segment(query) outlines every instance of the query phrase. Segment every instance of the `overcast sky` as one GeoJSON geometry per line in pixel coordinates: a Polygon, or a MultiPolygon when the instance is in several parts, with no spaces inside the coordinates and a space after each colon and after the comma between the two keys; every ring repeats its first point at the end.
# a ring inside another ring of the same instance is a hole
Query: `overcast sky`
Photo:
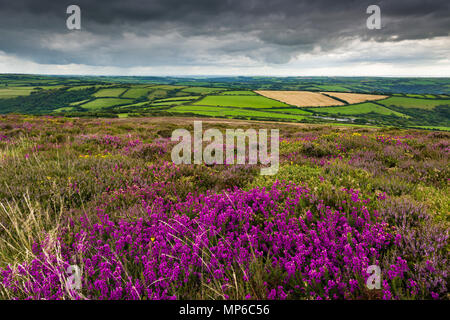
{"type": "Polygon", "coordinates": [[[130,0],[89,0],[0,0],[0,73],[84,74],[145,75],[277,75],[312,76],[316,75],[343,76],[365,75],[372,76],[450,76],[450,0],[323,0],[130,0]],[[81,7],[81,30],[68,30],[66,26],[66,9],[71,3],[81,7]],[[366,25],[368,5],[377,4],[381,10],[381,30],[369,30],[366,25]]]}

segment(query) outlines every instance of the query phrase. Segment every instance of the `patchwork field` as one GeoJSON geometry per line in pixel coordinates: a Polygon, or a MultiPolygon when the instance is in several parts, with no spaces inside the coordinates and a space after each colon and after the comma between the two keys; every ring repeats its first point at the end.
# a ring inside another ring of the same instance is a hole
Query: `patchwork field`
{"type": "Polygon", "coordinates": [[[213,78],[191,79],[187,78],[125,77],[70,77],[56,78],[48,76],[0,76],[0,113],[55,114],[68,116],[123,117],[175,116],[182,114],[258,120],[340,124],[344,123],[356,125],[381,125],[416,128],[422,126],[431,130],[450,127],[450,104],[449,91],[445,89],[450,79],[420,79],[334,78],[318,77],[306,78],[246,77],[228,78],[213,78]]]}

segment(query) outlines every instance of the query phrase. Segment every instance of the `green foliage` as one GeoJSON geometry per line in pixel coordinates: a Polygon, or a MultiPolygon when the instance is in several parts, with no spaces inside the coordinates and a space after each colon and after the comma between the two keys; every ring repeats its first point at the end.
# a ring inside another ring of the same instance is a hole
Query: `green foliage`
{"type": "Polygon", "coordinates": [[[58,108],[65,107],[69,107],[70,103],[87,99],[89,99],[95,90],[95,88],[88,88],[75,91],[69,91],[66,89],[44,90],[32,93],[28,96],[24,96],[8,99],[2,99],[0,103],[0,113],[7,113],[16,112],[34,114],[47,114],[58,108]]]}

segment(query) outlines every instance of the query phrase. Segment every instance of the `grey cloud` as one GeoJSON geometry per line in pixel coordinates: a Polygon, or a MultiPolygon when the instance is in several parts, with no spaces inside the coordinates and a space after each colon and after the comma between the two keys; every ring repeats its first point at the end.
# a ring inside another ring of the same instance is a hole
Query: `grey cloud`
{"type": "Polygon", "coordinates": [[[47,64],[62,64],[73,63],[93,65],[110,65],[124,67],[130,66],[203,64],[214,63],[214,56],[219,62],[222,57],[234,55],[269,64],[285,64],[298,54],[310,52],[319,46],[324,51],[338,48],[350,39],[374,40],[380,42],[393,42],[411,39],[429,39],[441,36],[449,36],[450,24],[450,2],[446,0],[386,0],[376,1],[370,0],[320,1],[286,0],[136,0],[123,1],[119,0],[100,1],[0,0],[0,50],[12,55],[47,64]],[[74,31],[80,33],[79,41],[93,37],[98,40],[63,51],[64,41],[74,41],[70,31],[65,29],[66,6],[77,3],[82,9],[82,31],[74,31]],[[369,30],[364,26],[367,18],[366,9],[371,3],[381,6],[383,26],[382,30],[369,30]],[[131,40],[126,34],[136,35],[136,40],[131,40]],[[49,46],[48,41],[54,38],[54,46],[49,46]],[[220,44],[221,39],[226,39],[225,45],[220,44]],[[173,35],[180,35],[174,41],[173,35]],[[157,36],[157,43],[151,42],[157,36]]]}

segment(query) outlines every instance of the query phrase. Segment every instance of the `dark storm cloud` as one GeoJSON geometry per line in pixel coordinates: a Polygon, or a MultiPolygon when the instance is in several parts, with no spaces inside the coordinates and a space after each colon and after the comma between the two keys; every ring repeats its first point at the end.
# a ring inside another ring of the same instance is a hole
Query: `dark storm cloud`
{"type": "Polygon", "coordinates": [[[189,65],[214,63],[214,57],[226,59],[237,56],[256,61],[278,64],[286,63],[296,54],[310,52],[318,47],[323,51],[331,50],[340,46],[350,39],[375,40],[380,42],[425,39],[449,35],[450,25],[450,0],[387,0],[383,1],[349,0],[304,1],[300,0],[140,0],[78,1],[42,0],[0,0],[0,51],[40,63],[51,64],[62,64],[73,63],[95,65],[129,66],[150,65],[189,65]],[[80,5],[82,13],[82,31],[69,31],[65,28],[66,8],[71,4],[80,5]],[[366,8],[373,3],[379,5],[382,13],[382,30],[368,30],[366,26],[366,8]]]}

